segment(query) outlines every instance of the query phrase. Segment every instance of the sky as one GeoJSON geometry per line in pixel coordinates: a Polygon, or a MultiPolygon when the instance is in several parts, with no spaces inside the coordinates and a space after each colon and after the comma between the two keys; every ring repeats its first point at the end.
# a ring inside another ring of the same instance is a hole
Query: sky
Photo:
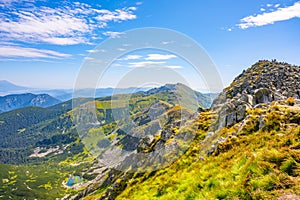
{"type": "MultiPolygon", "coordinates": [[[[19,85],[37,88],[73,88],[82,67],[97,47],[107,40],[120,37],[121,33],[134,29],[148,27],[156,27],[170,29],[183,34],[197,42],[206,52],[215,65],[224,86],[229,85],[233,79],[245,69],[261,59],[275,59],[293,64],[300,65],[300,1],[284,0],[207,0],[203,1],[195,0],[184,1],[180,0],[136,0],[121,1],[117,0],[70,1],[24,0],[0,0],[0,80],[7,80],[19,85]]],[[[192,70],[192,66],[181,57],[170,52],[153,49],[145,49],[126,54],[115,60],[99,83],[98,87],[116,87],[134,69],[139,69],[139,79],[145,79],[155,75],[154,70],[158,69],[162,72],[166,69],[166,82],[175,82],[168,73],[171,71],[187,80],[192,88],[205,91],[205,85],[202,80],[198,78],[192,70]]],[[[121,86],[141,86],[141,82],[137,85],[132,82],[121,86]]]]}

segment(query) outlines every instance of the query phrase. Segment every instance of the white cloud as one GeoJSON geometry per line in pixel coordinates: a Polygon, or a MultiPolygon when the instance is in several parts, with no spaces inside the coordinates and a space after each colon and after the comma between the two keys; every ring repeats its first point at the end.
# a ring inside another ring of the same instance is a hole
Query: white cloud
{"type": "Polygon", "coordinates": [[[279,4],[274,5],[275,8],[277,8],[281,5],[279,4]]]}
{"type": "Polygon", "coordinates": [[[132,67],[139,67],[146,68],[153,67],[157,66],[155,67],[160,66],[160,68],[162,64],[165,64],[165,62],[159,62],[147,61],[144,61],[140,62],[132,62],[128,64],[132,67]]]}
{"type": "MultiPolygon", "coordinates": [[[[25,6],[15,6],[18,1],[10,0],[5,0],[6,2],[10,2],[14,1],[14,6],[7,6],[7,11],[3,13],[0,13],[0,41],[8,41],[32,43],[46,43],[58,45],[90,44],[90,38],[95,37],[95,31],[100,30],[105,27],[111,22],[119,22],[136,19],[136,15],[132,12],[136,11],[136,7],[123,8],[114,10],[99,9],[91,7],[90,5],[78,2],[74,3],[64,3],[59,7],[32,6],[27,7],[25,6]]],[[[115,32],[111,32],[113,35],[115,32]]]]}
{"type": "Polygon", "coordinates": [[[138,8],[134,7],[128,7],[130,8],[118,9],[114,11],[104,10],[106,9],[99,10],[95,10],[99,15],[96,17],[94,18],[97,19],[99,21],[103,22],[114,21],[114,22],[130,20],[136,19],[136,15],[131,12],[134,11],[138,8]]]}
{"type": "Polygon", "coordinates": [[[32,48],[28,48],[17,46],[0,46],[0,57],[14,57],[33,58],[65,58],[70,56],[69,54],[65,54],[61,53],[55,51],[38,49],[32,48]]]}
{"type": "Polygon", "coordinates": [[[120,38],[120,35],[124,34],[122,32],[118,32],[108,31],[106,32],[105,32],[102,34],[111,38],[120,38]]]}
{"type": "Polygon", "coordinates": [[[161,66],[164,68],[176,69],[180,69],[184,67],[180,66],[161,66]]]}
{"type": "Polygon", "coordinates": [[[103,49],[93,49],[91,50],[86,50],[87,52],[92,53],[99,53],[100,52],[104,53],[107,51],[103,49]]]}
{"type": "Polygon", "coordinates": [[[263,25],[274,24],[275,22],[289,20],[293,18],[300,18],[300,2],[296,2],[294,5],[287,7],[283,8],[279,8],[275,11],[271,12],[267,12],[262,14],[245,17],[246,18],[241,19],[241,23],[236,25],[242,29],[246,29],[250,27],[265,26],[263,25]]]}
{"type": "Polygon", "coordinates": [[[176,41],[162,41],[161,43],[162,45],[166,45],[174,43],[176,41]]]}
{"type": "Polygon", "coordinates": [[[93,49],[92,49],[90,50],[85,50],[89,53],[96,53],[100,51],[93,49]]]}
{"type": "MultiPolygon", "coordinates": [[[[25,0],[0,0],[0,6],[3,6],[1,5],[6,6],[7,6],[13,3],[18,2],[22,2],[25,0]]],[[[36,0],[26,0],[26,2],[33,2],[36,0]]]]}
{"type": "Polygon", "coordinates": [[[133,62],[129,63],[130,67],[135,68],[161,68],[178,69],[183,68],[182,66],[172,65],[167,65],[166,62],[160,61],[161,62],[153,61],[143,61],[141,62],[133,62]]]}
{"type": "Polygon", "coordinates": [[[259,10],[263,12],[267,10],[263,8],[261,8],[261,9],[259,10]]]}
{"type": "Polygon", "coordinates": [[[122,67],[122,65],[118,63],[114,63],[113,66],[116,67],[122,67]]]}
{"type": "Polygon", "coordinates": [[[91,57],[90,57],[85,57],[84,60],[90,61],[95,59],[91,57]]]}
{"type": "Polygon", "coordinates": [[[18,0],[0,0],[0,4],[8,4],[16,1],[18,0]]]}
{"type": "Polygon", "coordinates": [[[174,58],[178,57],[177,56],[170,54],[149,54],[147,55],[148,57],[144,59],[146,60],[168,60],[174,58]]]}
{"type": "Polygon", "coordinates": [[[116,50],[121,51],[126,51],[126,49],[124,48],[119,48],[116,50]]]}
{"type": "Polygon", "coordinates": [[[274,4],[268,4],[265,6],[270,7],[274,6],[272,5],[274,4]]]}
{"type": "Polygon", "coordinates": [[[136,60],[142,58],[142,56],[140,55],[128,55],[125,57],[118,60],[136,60]]]}
{"type": "Polygon", "coordinates": [[[40,39],[43,41],[47,43],[49,43],[57,45],[73,45],[83,43],[89,43],[86,39],[82,37],[74,38],[66,38],[60,37],[62,38],[56,37],[51,37],[53,38],[48,38],[40,39]]]}

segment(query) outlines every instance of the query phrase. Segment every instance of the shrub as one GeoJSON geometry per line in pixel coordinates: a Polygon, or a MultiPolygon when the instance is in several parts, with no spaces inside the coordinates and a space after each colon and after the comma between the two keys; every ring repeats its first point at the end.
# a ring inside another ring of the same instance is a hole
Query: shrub
{"type": "Polygon", "coordinates": [[[208,188],[210,188],[210,189],[216,186],[216,181],[214,179],[210,179],[207,184],[208,188]]]}
{"type": "Polygon", "coordinates": [[[290,159],[287,159],[283,162],[282,163],[280,167],[281,171],[285,172],[290,175],[293,176],[297,175],[296,174],[296,172],[295,172],[298,167],[296,161],[292,158],[288,158],[290,159]]]}
{"type": "Polygon", "coordinates": [[[281,122],[281,114],[275,111],[272,111],[270,114],[269,112],[265,118],[265,126],[263,128],[264,131],[270,131],[274,130],[276,131],[280,130],[281,125],[280,120],[281,122]]]}
{"type": "Polygon", "coordinates": [[[278,186],[278,181],[275,175],[272,174],[270,175],[263,176],[257,179],[251,181],[251,184],[254,190],[261,189],[261,190],[270,191],[276,189],[278,186]]]}
{"type": "Polygon", "coordinates": [[[289,97],[286,101],[287,104],[291,106],[294,106],[295,104],[295,98],[291,97],[289,97]]]}
{"type": "Polygon", "coordinates": [[[220,190],[222,191],[217,192],[216,197],[216,199],[221,199],[219,200],[223,199],[226,199],[228,196],[228,191],[224,190],[220,190]]]}
{"type": "Polygon", "coordinates": [[[280,166],[283,161],[284,161],[286,157],[287,156],[283,154],[275,149],[274,149],[264,152],[263,156],[263,160],[268,161],[266,162],[277,164],[275,165],[280,166]]]}

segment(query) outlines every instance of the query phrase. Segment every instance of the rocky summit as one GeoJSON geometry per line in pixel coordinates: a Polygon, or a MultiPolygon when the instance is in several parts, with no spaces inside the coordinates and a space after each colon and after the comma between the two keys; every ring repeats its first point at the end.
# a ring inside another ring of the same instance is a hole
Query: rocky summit
{"type": "Polygon", "coordinates": [[[274,101],[283,101],[289,98],[293,98],[296,104],[300,104],[300,67],[283,62],[278,62],[275,60],[271,61],[265,60],[260,60],[249,68],[245,70],[233,81],[229,87],[225,88],[221,94],[214,101],[212,107],[215,111],[219,112],[219,119],[218,128],[231,126],[245,118],[246,109],[258,107],[264,104],[269,104],[274,101]]]}

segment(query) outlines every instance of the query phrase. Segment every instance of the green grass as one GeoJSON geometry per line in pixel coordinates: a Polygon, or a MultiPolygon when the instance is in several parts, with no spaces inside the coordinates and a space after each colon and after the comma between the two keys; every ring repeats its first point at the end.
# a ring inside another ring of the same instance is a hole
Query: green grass
{"type": "MultiPolygon", "coordinates": [[[[219,146],[219,153],[213,156],[207,157],[202,161],[198,158],[201,147],[199,144],[205,132],[199,131],[198,136],[187,153],[169,167],[160,170],[149,177],[146,175],[137,178],[128,183],[128,186],[117,199],[225,199],[275,199],[281,194],[285,192],[293,192],[300,195],[300,151],[294,147],[299,145],[299,139],[300,131],[299,124],[292,124],[288,125],[297,112],[290,116],[290,111],[298,108],[282,106],[279,112],[274,112],[273,123],[281,122],[280,127],[267,125],[267,129],[259,130],[253,129],[253,124],[246,125],[242,131],[243,134],[238,136],[238,140],[231,144],[229,148],[222,145],[219,146]]],[[[266,111],[262,110],[260,111],[252,112],[252,120],[266,111]]],[[[202,116],[200,123],[204,125],[208,119],[202,116]]],[[[209,112],[201,115],[210,116],[209,112]]],[[[233,130],[227,129],[228,133],[233,130]]],[[[270,110],[275,109],[271,106],[270,110]]]]}
{"type": "MultiPolygon", "coordinates": [[[[168,167],[156,171],[143,174],[135,174],[128,180],[121,177],[115,182],[127,186],[117,199],[198,199],[276,199],[279,195],[287,192],[300,193],[300,108],[284,105],[273,105],[267,109],[258,108],[247,111],[248,117],[242,127],[240,123],[230,127],[224,128],[216,132],[217,137],[212,137],[202,142],[217,116],[210,111],[204,112],[191,125],[181,129],[176,127],[172,128],[174,136],[189,132],[195,135],[195,139],[182,156],[168,167]],[[229,137],[226,141],[218,145],[217,149],[211,156],[207,157],[206,152],[216,140],[220,137],[229,137]],[[262,117],[264,121],[263,128],[259,129],[262,117]],[[237,133],[237,136],[233,136],[233,132],[237,133]]],[[[104,120],[102,124],[90,130],[88,136],[83,139],[87,147],[82,148],[79,137],[74,140],[63,154],[39,160],[35,164],[11,165],[0,165],[0,199],[8,199],[10,195],[14,199],[51,199],[60,198],[67,194],[74,194],[78,192],[64,187],[62,183],[68,179],[69,175],[82,175],[90,169],[94,161],[87,150],[96,148],[99,141],[105,139],[112,141],[116,138],[120,139],[123,135],[113,131],[122,123],[114,121],[111,114],[113,109],[120,110],[123,106],[122,101],[119,97],[113,100],[116,106],[112,106],[111,102],[104,98],[96,100],[97,117],[104,120]],[[76,153],[71,152],[72,147],[77,149],[76,153]]],[[[167,111],[161,115],[157,119],[162,126],[169,125],[169,119],[177,120],[181,107],[177,106],[175,97],[167,93],[161,93],[144,97],[141,93],[132,95],[129,103],[131,118],[142,118],[148,113],[144,111],[153,103],[158,102],[166,107],[167,111]]],[[[56,118],[41,122],[38,130],[52,131],[49,137],[60,132],[53,132],[53,126],[56,131],[57,124],[63,127],[69,123],[68,117],[72,117],[72,113],[65,113],[57,123],[56,118]]],[[[114,183],[110,183],[97,191],[84,199],[98,199],[114,183]]],[[[154,122],[147,122],[139,127],[138,131],[143,132],[145,128],[154,122]]],[[[18,127],[20,137],[27,133],[27,128],[22,132],[22,127],[18,127]]],[[[160,139],[160,134],[154,134],[156,142],[160,139]]],[[[89,180],[94,179],[93,175],[85,176],[89,180]]],[[[188,97],[181,91],[182,99],[188,97]]],[[[172,142],[172,138],[167,141],[166,145],[172,142]]],[[[185,107],[182,111],[189,112],[185,107]]],[[[74,131],[71,127],[68,131],[74,131]]],[[[292,104],[289,99],[288,105],[292,104]]]]}
{"type": "Polygon", "coordinates": [[[67,159],[59,164],[54,160],[49,160],[45,162],[40,162],[39,164],[13,165],[0,164],[0,199],[8,199],[10,195],[14,199],[50,199],[61,198],[67,194],[74,194],[78,192],[78,191],[66,188],[62,183],[68,179],[69,175],[81,175],[82,171],[84,171],[90,167],[93,161],[93,157],[87,156],[87,152],[83,152],[67,159]],[[83,163],[80,165],[73,166],[70,164],[79,163],[81,162],[83,163]]]}

